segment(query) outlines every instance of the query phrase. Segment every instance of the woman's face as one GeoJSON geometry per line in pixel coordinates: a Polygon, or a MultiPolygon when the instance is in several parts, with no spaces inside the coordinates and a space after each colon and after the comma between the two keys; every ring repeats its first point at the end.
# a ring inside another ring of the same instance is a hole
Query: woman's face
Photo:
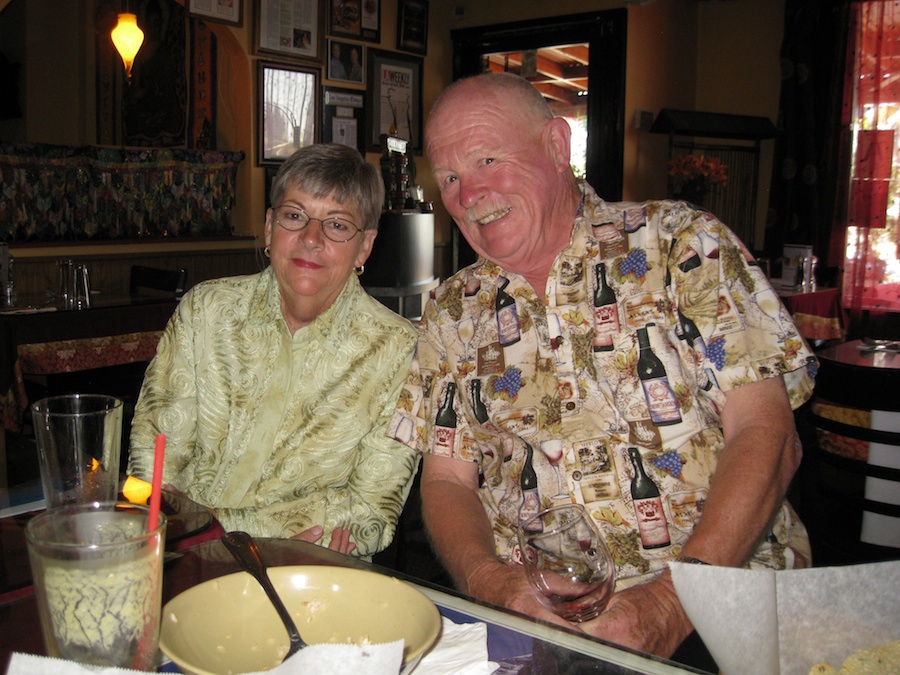
{"type": "Polygon", "coordinates": [[[331,198],[315,198],[298,188],[288,187],[281,200],[266,212],[265,243],[270,249],[271,262],[282,296],[282,309],[286,314],[285,318],[296,327],[310,322],[333,303],[356,266],[362,266],[369,257],[377,230],[363,230],[348,241],[342,243],[333,241],[325,236],[319,219],[340,218],[349,221],[361,229],[362,222],[356,206],[350,203],[341,204],[331,198]],[[282,212],[279,207],[302,210],[313,219],[300,231],[287,230],[276,222],[282,212]],[[294,313],[291,308],[302,309],[302,316],[287,316],[294,313]]]}

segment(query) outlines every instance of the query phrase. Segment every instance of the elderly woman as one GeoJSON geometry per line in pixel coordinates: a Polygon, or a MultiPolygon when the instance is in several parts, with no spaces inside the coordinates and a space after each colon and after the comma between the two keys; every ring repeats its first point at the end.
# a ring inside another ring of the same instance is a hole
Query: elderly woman
{"type": "Polygon", "coordinates": [[[192,499],[213,509],[225,530],[244,530],[261,537],[297,537],[367,558],[390,544],[416,469],[416,454],[384,434],[412,356],[417,336],[411,324],[366,295],[357,279],[373,247],[385,189],[378,171],[350,147],[327,144],[301,149],[284,163],[273,181],[265,225],[265,251],[272,265],[257,275],[225,278],[200,283],[186,294],[168,325],[144,381],[136,409],[131,438],[129,473],[150,480],[156,433],[167,437],[163,481],[192,499]]]}

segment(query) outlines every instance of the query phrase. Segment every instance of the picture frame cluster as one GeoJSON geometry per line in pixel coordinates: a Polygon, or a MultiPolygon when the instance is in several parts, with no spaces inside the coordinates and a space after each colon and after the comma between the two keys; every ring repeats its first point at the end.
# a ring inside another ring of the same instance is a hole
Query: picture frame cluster
{"type": "Polygon", "coordinates": [[[257,72],[258,165],[276,167],[300,147],[316,142],[337,142],[349,145],[363,153],[380,151],[384,134],[394,133],[408,141],[412,152],[422,153],[422,73],[428,33],[428,0],[398,0],[396,52],[382,49],[382,0],[186,0],[190,15],[241,27],[245,11],[251,14],[252,49],[259,58],[257,72]]]}

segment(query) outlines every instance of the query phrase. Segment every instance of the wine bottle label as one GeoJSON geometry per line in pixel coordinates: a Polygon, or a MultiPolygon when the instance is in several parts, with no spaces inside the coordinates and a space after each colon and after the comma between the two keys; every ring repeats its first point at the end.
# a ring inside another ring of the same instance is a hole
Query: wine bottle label
{"type": "Polygon", "coordinates": [[[681,421],[681,415],[673,391],[669,385],[667,376],[641,381],[652,421],[656,424],[673,424],[681,421]]]}
{"type": "Polygon", "coordinates": [[[438,456],[451,457],[453,452],[456,429],[434,425],[434,429],[432,449],[432,453],[438,456]]]}
{"type": "Polygon", "coordinates": [[[595,329],[593,345],[595,351],[603,351],[612,349],[614,336],[618,334],[620,326],[617,305],[611,304],[594,308],[594,319],[595,329]]]}
{"type": "Polygon", "coordinates": [[[670,494],[667,499],[673,525],[684,532],[691,532],[701,517],[708,493],[708,489],[702,488],[670,494]]]}
{"type": "Polygon", "coordinates": [[[653,293],[642,293],[626,298],[622,304],[623,313],[622,315],[625,325],[636,328],[655,322],[659,324],[664,324],[666,319],[660,308],[665,306],[666,302],[665,292],[657,292],[653,293]]]}
{"type": "Polygon", "coordinates": [[[613,224],[609,223],[593,225],[593,233],[598,242],[600,251],[600,257],[603,259],[613,258],[620,255],[624,255],[627,251],[627,242],[625,238],[613,224]]]}
{"type": "Polygon", "coordinates": [[[738,331],[743,329],[744,323],[742,318],[728,289],[723,287],[720,292],[717,303],[716,330],[716,335],[720,335],[738,331]]]}
{"type": "Polygon", "coordinates": [[[637,517],[642,546],[644,549],[662,547],[670,544],[668,529],[660,496],[646,499],[635,499],[633,503],[637,517]]]}
{"type": "Polygon", "coordinates": [[[477,461],[480,457],[480,452],[474,435],[471,430],[465,429],[460,434],[460,458],[469,461],[477,461]]]}
{"type": "Polygon", "coordinates": [[[644,208],[637,208],[633,209],[628,209],[624,211],[624,230],[628,233],[633,233],[642,227],[646,225],[646,213],[644,208]]]}
{"type": "Polygon", "coordinates": [[[517,313],[515,306],[511,305],[500,309],[497,315],[499,334],[499,341],[502,346],[507,346],[518,342],[520,338],[520,330],[517,313]]]}
{"type": "Polygon", "coordinates": [[[539,532],[543,531],[543,526],[540,520],[534,520],[526,526],[527,521],[537,515],[540,511],[540,501],[538,492],[535,488],[534,490],[526,490],[523,495],[523,500],[519,512],[519,522],[527,532],[539,532]]]}
{"type": "Polygon", "coordinates": [[[582,476],[578,484],[580,490],[585,503],[615,499],[620,496],[620,490],[614,475],[610,474],[597,474],[592,476],[586,475],[582,476]]]}

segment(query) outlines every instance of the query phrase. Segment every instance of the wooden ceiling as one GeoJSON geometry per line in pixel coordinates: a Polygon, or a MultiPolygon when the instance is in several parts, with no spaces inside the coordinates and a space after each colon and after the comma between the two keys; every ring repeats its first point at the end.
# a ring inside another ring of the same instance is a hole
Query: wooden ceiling
{"type": "Polygon", "coordinates": [[[496,53],[484,56],[492,72],[512,72],[523,75],[537,87],[550,102],[567,105],[581,105],[585,103],[584,97],[588,90],[588,75],[589,49],[587,43],[574,45],[549,47],[527,52],[512,52],[496,53]],[[526,59],[530,65],[526,66],[526,71],[530,69],[535,74],[523,73],[523,63],[526,59]]]}

